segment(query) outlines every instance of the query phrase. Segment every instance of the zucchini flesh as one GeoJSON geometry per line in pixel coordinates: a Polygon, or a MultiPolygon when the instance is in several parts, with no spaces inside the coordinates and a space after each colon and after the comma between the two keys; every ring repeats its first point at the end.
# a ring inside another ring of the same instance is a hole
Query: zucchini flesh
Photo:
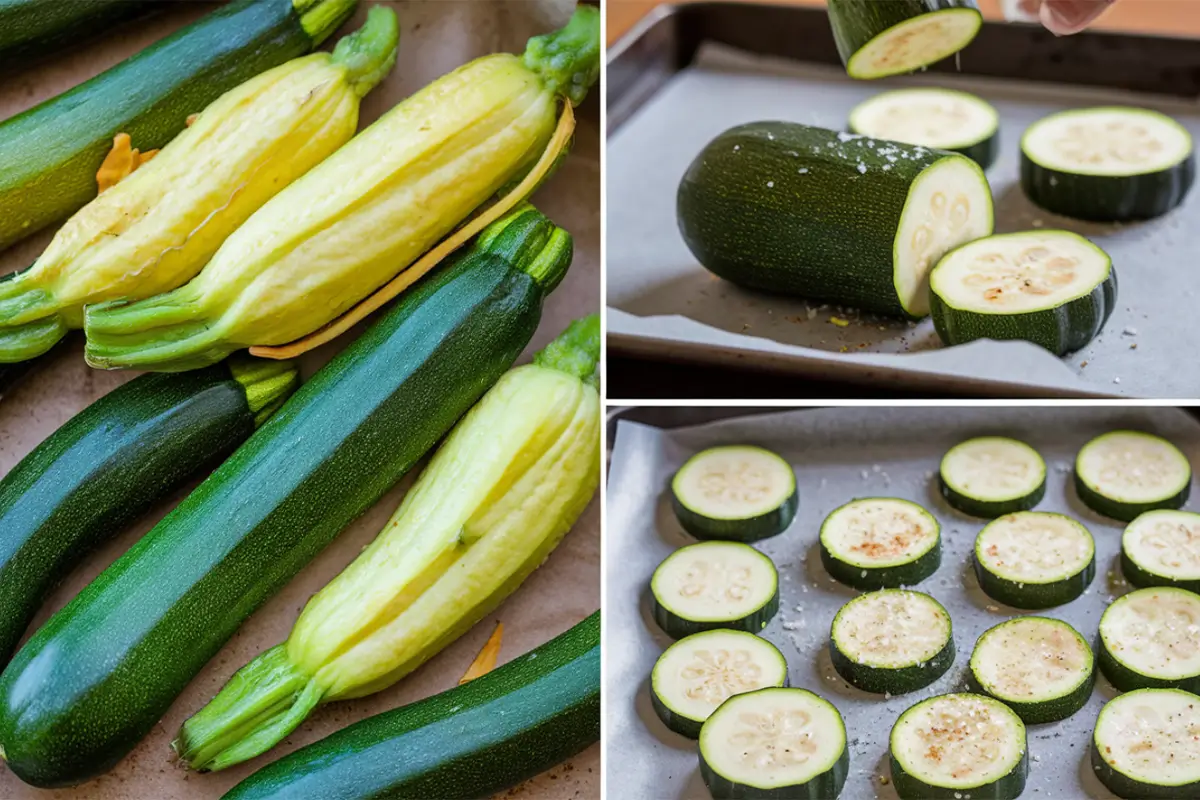
{"type": "Polygon", "coordinates": [[[885,694],[900,694],[915,691],[934,682],[952,666],[955,656],[950,617],[944,607],[929,595],[903,590],[882,590],[861,595],[841,608],[833,620],[829,646],[833,666],[846,681],[864,691],[885,694]]]}
{"type": "Polygon", "coordinates": [[[973,0],[829,0],[829,16],[839,53],[850,77],[860,79],[875,79],[914,71],[954,54],[968,45],[982,26],[982,18],[973,0]]]}
{"type": "Polygon", "coordinates": [[[779,603],[778,576],[775,566],[768,557],[748,545],[734,542],[712,541],[698,543],[677,550],[656,568],[651,583],[654,619],[667,634],[677,639],[703,631],[724,628],[759,633],[777,612],[779,603]]]}
{"type": "Polygon", "coordinates": [[[919,87],[888,91],[876,95],[861,103],[850,112],[849,125],[851,132],[871,137],[960,153],[973,160],[986,170],[995,160],[999,152],[999,115],[995,108],[977,96],[964,92],[932,87],[919,87]]]}
{"type": "Polygon", "coordinates": [[[42,0],[6,0],[0,4],[0,66],[12,66],[52,54],[143,12],[151,3],[146,0],[56,0],[49,2],[42,0]]]}
{"type": "Polygon", "coordinates": [[[527,206],[496,223],[499,235],[483,238],[425,280],[308,382],[291,401],[148,534],[46,623],[20,651],[0,678],[0,740],[8,765],[23,781],[38,786],[68,785],[96,776],[114,765],[158,722],[179,692],[252,613],[396,482],[511,365],[536,330],[546,289],[559,281],[570,260],[569,242],[540,214],[527,206]],[[41,675],[31,693],[24,675],[41,675]]]}
{"type": "Polygon", "coordinates": [[[1136,590],[1117,599],[1104,612],[1099,625],[1099,661],[1102,672],[1117,689],[1124,691],[1145,688],[1181,688],[1195,693],[1200,689],[1200,595],[1171,587],[1156,587],[1136,590]]]}
{"type": "Polygon", "coordinates": [[[1178,509],[1186,502],[1190,492],[1191,468],[1188,459],[1179,449],[1163,438],[1137,431],[1113,431],[1092,439],[1077,453],[1074,475],[1077,494],[1089,508],[1107,517],[1127,522],[1148,511],[1159,509],[1178,509]]]}
{"type": "Polygon", "coordinates": [[[979,165],[960,155],[787,122],[758,122],[731,128],[709,143],[689,166],[677,193],[677,218],[685,243],[705,269],[736,284],[776,293],[792,294],[891,316],[919,318],[929,314],[928,272],[949,249],[992,232],[993,212],[990,189],[979,165]]]}
{"type": "Polygon", "coordinates": [[[1136,799],[1185,800],[1200,795],[1200,738],[1196,732],[1200,727],[1200,696],[1184,691],[1169,689],[1141,689],[1115,697],[1102,708],[1095,727],[1091,750],[1091,763],[1101,782],[1119,797],[1136,799]]]}
{"type": "Polygon", "coordinates": [[[1045,462],[1037,451],[1023,442],[1003,437],[988,436],[969,439],[950,449],[940,462],[939,475],[941,494],[954,509],[973,516],[991,518],[1035,507],[1044,498],[1046,470],[1045,462]]]}
{"type": "Polygon", "coordinates": [[[455,800],[490,796],[546,770],[600,740],[600,615],[598,611],[583,622],[536,649],[472,681],[429,698],[365,719],[276,761],[248,777],[224,796],[224,800],[288,800],[299,797],[324,797],[354,800],[373,798],[441,798],[455,800]]]}
{"type": "Polygon", "coordinates": [[[1118,281],[1109,256],[1090,241],[1069,231],[1039,230],[981,238],[950,252],[937,264],[930,276],[932,312],[938,337],[947,345],[961,344],[983,338],[1030,341],[1060,356],[1085,347],[1102,330],[1116,303],[1118,281]]]}
{"type": "Polygon", "coordinates": [[[1146,512],[1138,517],[1126,527],[1122,540],[1122,573],[1131,584],[1138,587],[1172,586],[1200,593],[1200,514],[1165,509],[1146,512]]]}
{"type": "Polygon", "coordinates": [[[677,518],[684,529],[696,538],[750,542],[780,534],[792,523],[798,506],[798,496],[795,475],[789,463],[769,450],[748,446],[724,446],[707,449],[690,458],[673,477],[671,487],[672,504],[677,518]]]}
{"type": "Polygon", "coordinates": [[[1064,515],[1047,512],[1017,512],[996,519],[983,528],[976,538],[974,553],[975,573],[984,592],[997,601],[1022,609],[1042,609],[1067,603],[1081,596],[1095,576],[1095,545],[1091,533],[1081,523],[1064,515]]]}
{"type": "Polygon", "coordinates": [[[820,532],[820,552],[823,565],[831,577],[851,587],[868,590],[914,585],[926,579],[936,571],[941,561],[940,527],[935,518],[919,505],[899,498],[868,498],[853,501],[833,511],[823,523],[820,532]]]}

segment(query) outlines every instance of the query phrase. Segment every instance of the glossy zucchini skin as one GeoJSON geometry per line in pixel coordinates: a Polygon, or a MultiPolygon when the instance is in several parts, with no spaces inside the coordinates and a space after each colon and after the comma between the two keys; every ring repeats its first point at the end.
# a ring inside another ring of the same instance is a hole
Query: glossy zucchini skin
{"type": "Polygon", "coordinates": [[[975,0],[888,0],[884,3],[877,0],[829,0],[828,5],[831,26],[840,56],[852,78],[871,79],[906,72],[910,70],[887,71],[876,74],[859,73],[852,63],[853,56],[873,39],[893,27],[925,15],[950,10],[970,10],[979,14],[975,0]]]}
{"type": "Polygon", "coordinates": [[[556,638],[475,680],[419,702],[368,718],[276,761],[245,779],[224,796],[224,800],[286,800],[308,797],[326,800],[427,799],[455,800],[490,796],[533,776],[578,753],[600,739],[600,611],[556,638]]]}
{"type": "Polygon", "coordinates": [[[105,29],[143,12],[151,3],[146,0],[0,0],[0,68],[16,67],[27,61],[39,60],[79,41],[90,38],[105,29]]]}
{"type": "Polygon", "coordinates": [[[1158,217],[1178,206],[1185,198],[1195,180],[1195,157],[1191,153],[1182,161],[1164,170],[1132,176],[1087,175],[1055,170],[1038,164],[1021,151],[1021,184],[1027,197],[1035,204],[1051,212],[1077,219],[1100,222],[1133,221],[1158,217]]]}

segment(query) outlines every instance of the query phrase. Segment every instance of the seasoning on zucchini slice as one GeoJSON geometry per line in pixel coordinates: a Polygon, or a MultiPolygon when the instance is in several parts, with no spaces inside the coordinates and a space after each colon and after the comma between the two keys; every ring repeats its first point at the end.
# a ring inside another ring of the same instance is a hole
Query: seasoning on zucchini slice
{"type": "Polygon", "coordinates": [[[778,576],[775,566],[769,558],[748,545],[736,542],[708,541],[684,547],[671,554],[656,568],[651,581],[654,619],[667,634],[677,639],[703,631],[724,628],[759,633],[777,613],[779,604],[778,576]]]}
{"type": "Polygon", "coordinates": [[[860,103],[850,113],[849,128],[852,132],[875,138],[961,153],[976,162],[985,170],[993,163],[999,153],[999,116],[995,108],[981,98],[965,92],[933,87],[918,87],[882,92],[860,103]]]}
{"type": "Polygon", "coordinates": [[[846,681],[864,691],[885,694],[902,694],[918,690],[934,682],[952,666],[955,656],[950,616],[943,606],[929,595],[911,591],[890,589],[863,594],[844,605],[833,619],[829,649],[833,666],[846,681]]]}
{"type": "Polygon", "coordinates": [[[671,486],[673,508],[682,527],[696,538],[750,542],[780,534],[791,524],[799,504],[795,475],[789,463],[776,454],[763,448],[748,446],[721,446],[707,449],[691,457],[674,476],[671,486]]]}
{"type": "Polygon", "coordinates": [[[839,796],[849,770],[845,724],[838,710],[826,700],[804,689],[792,688],[768,688],[733,696],[722,704],[703,725],[699,738],[700,772],[713,800],[734,800],[744,798],[803,798],[807,800],[833,800],[839,796]]]}
{"type": "Polygon", "coordinates": [[[984,518],[994,518],[1005,514],[1032,509],[1044,498],[1046,470],[1045,462],[1037,451],[1023,442],[1006,437],[986,436],[966,440],[947,451],[940,464],[939,475],[941,493],[950,505],[963,513],[984,518]]]}
{"type": "Polygon", "coordinates": [[[971,242],[945,255],[930,273],[932,315],[939,338],[950,346],[981,339],[1030,341],[1059,356],[1075,351],[1087,345],[1104,327],[1117,301],[1117,278],[1108,255],[1096,245],[1071,231],[1038,230],[991,236],[971,242]]]}
{"type": "Polygon", "coordinates": [[[974,550],[974,568],[981,587],[988,597],[1020,609],[1043,609],[1071,602],[1084,592],[1095,576],[1095,545],[1092,535],[1084,525],[1063,514],[1027,511],[1014,513],[995,519],[982,529],[976,538],[974,550]]]}
{"type": "Polygon", "coordinates": [[[769,687],[784,687],[789,682],[786,661],[778,649],[766,640],[749,632],[726,629],[716,629],[690,635],[672,644],[658,659],[651,674],[650,695],[654,709],[666,726],[677,733],[694,739],[699,737],[702,724],[725,700],[734,695],[769,687]]]}
{"type": "Polygon", "coordinates": [[[700,264],[721,278],[750,288],[826,301],[883,315],[922,318],[929,313],[928,271],[952,248],[993,232],[993,207],[990,189],[980,166],[962,155],[787,122],[756,122],[729,129],[707,145],[693,161],[682,179],[677,196],[677,216],[683,239],[700,264]]]}
{"type": "Polygon", "coordinates": [[[1023,793],[1029,769],[1025,726],[1016,713],[998,700],[978,694],[960,693],[936,696],[920,702],[906,710],[893,726],[890,737],[890,760],[893,784],[901,800],[948,800],[956,795],[991,800],[1014,800],[1023,793]]]}
{"type": "Polygon", "coordinates": [[[1163,438],[1142,432],[1119,430],[1101,435],[1086,443],[1076,456],[1074,478],[1077,494],[1088,507],[1102,515],[1128,523],[1143,513],[1158,509],[1180,509],[1189,498],[1191,479],[1191,468],[1188,459],[1179,449],[1163,438]]]}
{"type": "Polygon", "coordinates": [[[1200,514],[1166,509],[1145,512],[1126,527],[1122,540],[1122,573],[1131,584],[1138,587],[1172,586],[1200,593],[1200,514]]]}
{"type": "Polygon", "coordinates": [[[1090,698],[1095,679],[1094,655],[1086,639],[1066,622],[1038,616],[1025,616],[1003,622],[984,632],[978,639],[970,660],[971,678],[981,691],[1005,703],[1027,724],[1049,723],[1068,718],[1081,709],[1090,698]]]}
{"type": "Polygon", "coordinates": [[[1049,211],[1069,217],[1097,221],[1120,221],[1152,218],[1168,212],[1182,202],[1193,183],[1195,168],[1192,138],[1186,129],[1172,118],[1158,112],[1140,108],[1113,106],[1062,111],[1043,118],[1028,127],[1021,140],[1021,182],[1028,199],[1049,211]]]}
{"type": "Polygon", "coordinates": [[[839,52],[850,78],[871,79],[912,72],[956,53],[968,45],[981,28],[982,18],[973,0],[829,0],[828,14],[839,52]]]}
{"type": "Polygon", "coordinates": [[[1137,800],[1191,800],[1200,794],[1200,696],[1178,689],[1141,689],[1122,694],[1112,699],[1101,709],[1094,732],[1091,749],[1091,763],[1101,782],[1119,797],[1137,800]]]}
{"type": "Polygon", "coordinates": [[[1194,692],[1200,691],[1200,595],[1172,587],[1153,587],[1134,591],[1117,599],[1105,610],[1099,625],[1099,664],[1104,675],[1118,689],[1124,691],[1146,688],[1179,688],[1194,692]]]}
{"type": "Polygon", "coordinates": [[[820,552],[823,565],[833,578],[854,588],[869,590],[915,585],[933,574],[941,564],[940,525],[930,513],[916,503],[896,498],[868,498],[853,501],[835,510],[825,519],[820,530],[820,552]]]}

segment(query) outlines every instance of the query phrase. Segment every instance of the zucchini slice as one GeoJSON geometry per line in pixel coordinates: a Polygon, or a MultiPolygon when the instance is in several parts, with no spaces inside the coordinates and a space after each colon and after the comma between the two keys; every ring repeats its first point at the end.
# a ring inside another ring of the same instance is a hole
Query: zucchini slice
{"type": "Polygon", "coordinates": [[[1075,465],[1075,486],[1080,499],[1095,512],[1125,522],[1130,522],[1143,513],[1158,509],[1180,509],[1190,494],[1191,469],[1188,459],[1180,450],[1163,438],[1142,432],[1124,430],[1107,433],[1090,440],[1077,454],[1075,465]]]}
{"type": "Polygon", "coordinates": [[[1143,513],[1126,527],[1122,540],[1122,573],[1131,584],[1138,587],[1172,586],[1200,593],[1200,514],[1166,509],[1143,513]]]}
{"type": "Polygon", "coordinates": [[[1192,800],[1200,795],[1200,697],[1188,692],[1172,689],[1142,689],[1117,696],[1103,707],[1096,722],[1091,749],[1092,764],[1101,782],[1120,798],[1192,800]]]}
{"type": "Polygon", "coordinates": [[[967,46],[980,30],[982,18],[973,0],[832,0],[828,1],[828,13],[839,52],[849,76],[858,79],[875,79],[914,71],[954,54],[967,46]]]}
{"type": "Polygon", "coordinates": [[[651,674],[650,696],[656,713],[669,729],[693,739],[699,737],[702,724],[728,697],[764,688],[786,686],[788,678],[786,661],[778,649],[765,639],[745,631],[718,629],[687,636],[670,646],[658,659],[651,674]]]}
{"type": "Polygon", "coordinates": [[[915,585],[934,573],[941,563],[940,525],[930,513],[916,503],[896,498],[868,498],[853,501],[835,510],[825,519],[820,531],[820,548],[822,563],[829,574],[838,581],[855,588],[869,590],[915,585]]]}
{"type": "Polygon", "coordinates": [[[1095,680],[1094,656],[1088,641],[1066,622],[1043,617],[1027,616],[1006,621],[987,630],[978,639],[970,660],[971,675],[975,685],[985,693],[1005,703],[1027,724],[1049,723],[1065,719],[1079,711],[1089,700],[1095,680]]]}
{"type": "Polygon", "coordinates": [[[976,539],[974,551],[975,573],[984,592],[995,600],[1020,609],[1042,609],[1065,604],[1079,597],[1095,577],[1095,545],[1092,535],[1084,525],[1064,515],[1048,512],[1018,512],[995,519],[982,529],[976,539]]]}
{"type": "Polygon", "coordinates": [[[950,449],[942,459],[939,471],[941,493],[952,507],[971,516],[993,518],[1006,514],[1032,509],[1044,498],[1046,470],[1045,462],[1037,451],[1023,442],[1006,437],[988,436],[969,439],[950,449]]]}
{"type": "Polygon", "coordinates": [[[842,607],[833,620],[829,647],[833,666],[846,681],[865,692],[900,694],[916,691],[934,682],[950,668],[955,658],[950,615],[938,601],[926,594],[911,591],[889,589],[860,595],[842,607]]]}
{"type": "Polygon", "coordinates": [[[861,103],[852,110],[849,119],[849,128],[852,132],[875,138],[961,153],[986,169],[994,162],[999,150],[999,115],[994,107],[979,97],[965,92],[933,87],[918,87],[888,91],[878,94],[861,103]]]}
{"type": "Polygon", "coordinates": [[[792,798],[796,800],[833,800],[838,797],[848,774],[849,762],[844,721],[838,711],[831,703],[807,690],[795,688],[766,688],[732,697],[722,704],[703,725],[699,739],[700,769],[702,777],[714,800],[731,800],[745,798],[792,798]]]}
{"type": "Polygon", "coordinates": [[[1192,137],[1182,125],[1164,114],[1141,108],[1111,106],[1061,111],[1034,122],[1021,139],[1021,180],[1024,191],[1031,201],[1049,211],[1073,218],[1097,221],[1120,221],[1152,218],[1166,213],[1182,202],[1193,183],[1195,169],[1192,137]]]}
{"type": "Polygon", "coordinates": [[[983,338],[1030,341],[1060,356],[1083,348],[1100,332],[1116,304],[1117,278],[1109,256],[1095,244],[1072,232],[1059,230],[1039,230],[991,236],[971,242],[946,254],[930,273],[932,315],[937,335],[950,347],[983,338]]]}
{"type": "Polygon", "coordinates": [[[691,457],[674,476],[671,486],[673,508],[682,527],[695,538],[750,542],[780,534],[790,525],[797,511],[798,499],[795,474],[787,461],[769,450],[751,446],[725,446],[707,449],[691,457]]]}
{"type": "Polygon", "coordinates": [[[1105,610],[1099,625],[1099,660],[1101,671],[1116,688],[1123,691],[1146,688],[1179,688],[1194,692],[1200,691],[1200,595],[1172,587],[1153,587],[1134,591],[1117,599],[1105,610]]]}
{"type": "Polygon", "coordinates": [[[890,737],[890,759],[893,783],[901,800],[946,800],[967,796],[989,800],[1014,800],[1023,792],[1028,773],[1026,726],[1014,711],[996,699],[970,692],[937,696],[920,702],[906,710],[893,726],[890,737]]]}
{"type": "Polygon", "coordinates": [[[778,572],[769,558],[748,545],[734,542],[712,541],[699,543],[681,548],[666,558],[654,572],[651,583],[654,619],[667,634],[677,639],[704,631],[723,628],[759,633],[779,610],[778,572]]]}

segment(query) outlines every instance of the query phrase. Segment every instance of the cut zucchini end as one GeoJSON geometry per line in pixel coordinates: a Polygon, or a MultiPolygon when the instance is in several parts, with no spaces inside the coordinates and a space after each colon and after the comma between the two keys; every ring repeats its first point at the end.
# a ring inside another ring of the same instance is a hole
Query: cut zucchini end
{"type": "Polygon", "coordinates": [[[854,79],[869,80],[909,73],[959,52],[973,40],[982,26],[982,16],[978,10],[969,8],[950,8],[930,12],[904,21],[878,34],[853,54],[846,63],[847,74],[854,79]]]}
{"type": "Polygon", "coordinates": [[[1041,609],[1064,604],[1078,598],[1093,580],[1095,573],[1095,542],[1089,530],[1079,522],[1062,514],[1026,511],[998,517],[982,529],[976,539],[974,550],[976,573],[982,589],[992,598],[1016,608],[1041,609]]]}
{"type": "Polygon", "coordinates": [[[1142,513],[1126,527],[1122,539],[1122,570],[1125,577],[1131,584],[1138,587],[1172,586],[1200,593],[1200,514],[1169,509],[1160,509],[1142,513]]]}
{"type": "Polygon", "coordinates": [[[661,563],[654,573],[651,584],[655,620],[667,634],[677,639],[707,630],[725,628],[759,633],[777,612],[779,600],[777,571],[769,558],[748,545],[736,542],[710,541],[687,546],[676,551],[661,563]]]}
{"type": "Polygon", "coordinates": [[[831,512],[822,525],[819,536],[822,561],[829,574],[837,580],[855,588],[870,590],[915,585],[931,575],[941,565],[940,525],[929,512],[915,503],[897,498],[866,498],[850,502],[831,512]]]}
{"type": "Polygon", "coordinates": [[[939,475],[943,495],[952,507],[971,516],[990,518],[1033,508],[1044,496],[1046,471],[1045,462],[1036,450],[1023,442],[1006,437],[986,436],[966,440],[947,451],[940,464],[939,475]]]}
{"type": "Polygon", "coordinates": [[[955,658],[951,620],[944,607],[929,595],[906,590],[882,590],[861,595],[842,606],[831,625],[830,654],[835,670],[849,683],[865,692],[901,694],[918,690],[934,682],[949,669],[955,658]]]}
{"type": "Polygon", "coordinates": [[[1120,798],[1166,798],[1184,800],[1200,796],[1200,739],[1195,732],[1200,726],[1200,696],[1178,689],[1140,689],[1123,694],[1111,700],[1101,709],[1092,737],[1091,762],[1101,782],[1120,798]]]}
{"type": "Polygon", "coordinates": [[[1136,590],[1117,599],[1105,610],[1099,625],[1099,660],[1101,671],[1115,687],[1123,691],[1146,688],[1179,688],[1194,692],[1200,690],[1200,638],[1195,634],[1200,628],[1200,595],[1172,587],[1155,587],[1136,590]]]}
{"type": "Polygon", "coordinates": [[[848,126],[852,132],[875,138],[957,152],[970,157],[985,170],[994,160],[997,149],[999,115],[995,108],[980,98],[966,92],[932,87],[918,87],[882,92],[861,103],[851,111],[848,126]]]}
{"type": "Polygon", "coordinates": [[[754,446],[724,446],[707,449],[689,459],[674,476],[671,487],[672,503],[677,517],[686,531],[697,538],[748,542],[770,537],[783,532],[791,523],[799,506],[795,475],[789,463],[771,451],[754,446]]]}
{"type": "Polygon", "coordinates": [[[1192,472],[1188,459],[1179,449],[1163,438],[1146,433],[1126,430],[1109,432],[1090,440],[1077,454],[1075,465],[1075,485],[1080,499],[1091,509],[1102,515],[1129,523],[1143,512],[1160,509],[1179,509],[1188,499],[1192,472]]]}

